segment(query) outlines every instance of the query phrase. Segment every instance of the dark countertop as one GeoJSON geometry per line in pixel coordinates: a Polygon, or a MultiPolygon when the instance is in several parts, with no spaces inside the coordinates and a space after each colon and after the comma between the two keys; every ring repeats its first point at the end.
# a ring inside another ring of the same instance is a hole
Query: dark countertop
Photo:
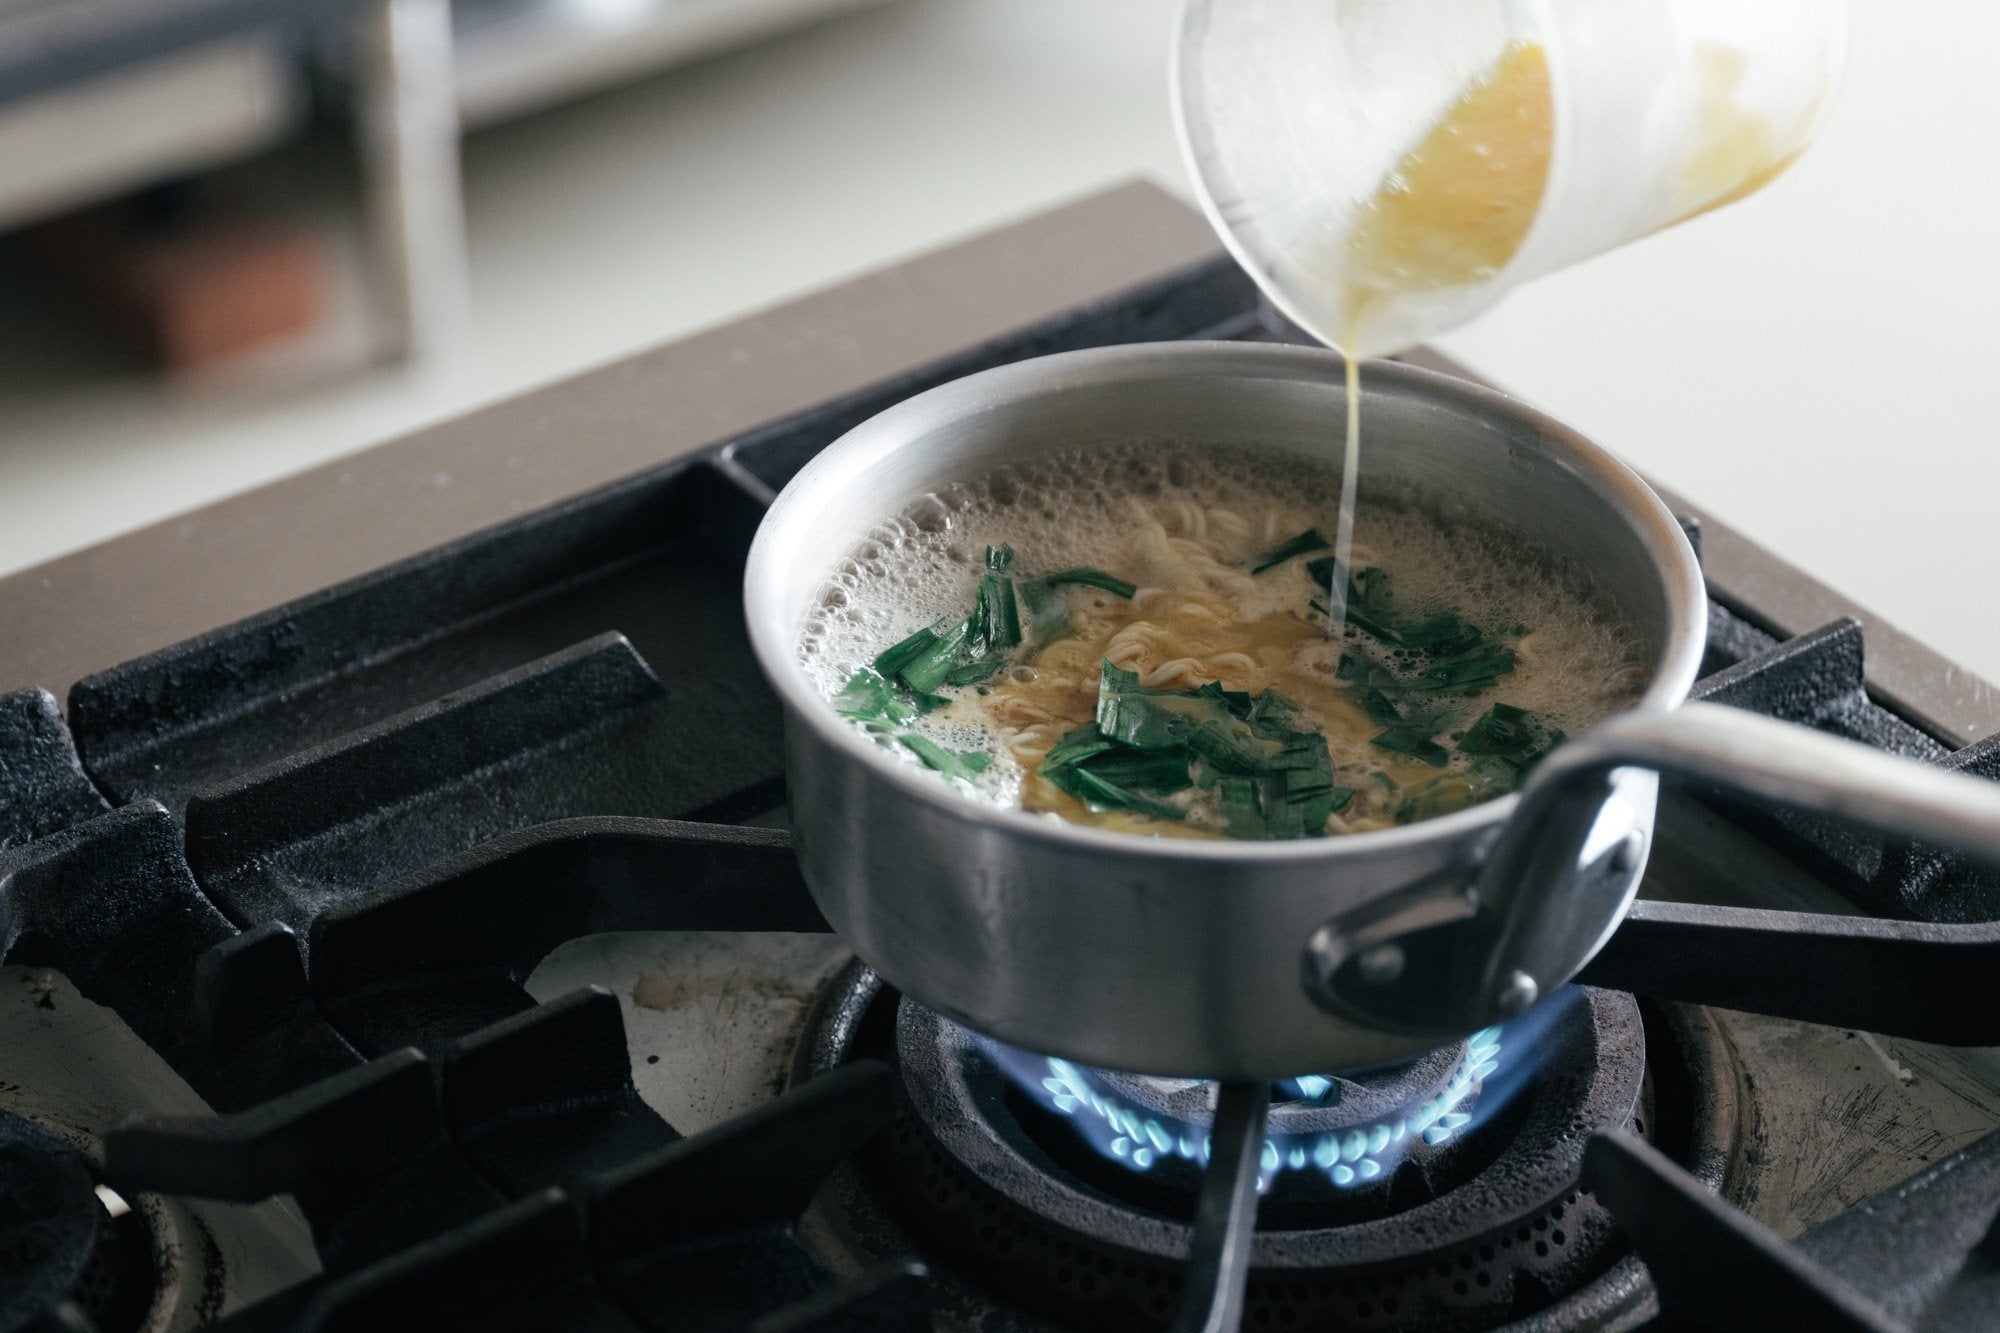
{"type": "MultiPolygon", "coordinates": [[[[880,381],[1080,304],[1217,256],[1220,246],[1199,214],[1151,184],[1136,181],[726,325],[625,359],[0,579],[0,691],[38,684],[60,694],[81,677],[880,381]]],[[[1703,518],[1707,568],[1741,608],[1777,632],[1792,635],[1848,614],[1867,624],[1869,682],[1886,701],[1928,716],[1964,744],[2000,730],[2000,692],[1670,493],[1669,504],[1703,518]]]]}

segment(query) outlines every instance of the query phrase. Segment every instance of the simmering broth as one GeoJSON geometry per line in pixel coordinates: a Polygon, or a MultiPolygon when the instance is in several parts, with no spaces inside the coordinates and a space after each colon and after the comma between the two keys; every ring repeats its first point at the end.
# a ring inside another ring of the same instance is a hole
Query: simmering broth
{"type": "Polygon", "coordinates": [[[827,699],[910,763],[929,765],[973,798],[1114,830],[1173,837],[1290,837],[1363,832],[1441,814],[1509,791],[1550,745],[1638,697],[1647,679],[1638,640],[1584,575],[1516,536],[1456,515],[1422,494],[1369,494],[1358,509],[1346,625],[1329,635],[1327,577],[1338,479],[1304,459],[1258,451],[1137,445],[1050,454],[923,497],[877,527],[832,573],[800,637],[800,658],[827,699]]]}

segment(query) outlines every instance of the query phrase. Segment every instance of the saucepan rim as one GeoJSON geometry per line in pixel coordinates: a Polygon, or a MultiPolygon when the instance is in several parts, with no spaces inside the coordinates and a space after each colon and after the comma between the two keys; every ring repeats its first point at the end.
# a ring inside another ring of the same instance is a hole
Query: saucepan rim
{"type": "MultiPolygon", "coordinates": [[[[1324,348],[1193,340],[1119,345],[1052,354],[987,369],[920,392],[853,427],[810,460],[783,489],[761,521],[746,562],[743,596],[753,652],[788,713],[787,725],[807,725],[874,775],[950,817],[1091,854],[1248,864],[1351,859],[1433,842],[1453,842],[1508,821],[1520,801],[1517,793],[1414,824],[1335,837],[1289,840],[1204,840],[1157,838],[1075,824],[1056,817],[986,804],[962,794],[936,774],[905,763],[833,711],[797,659],[798,613],[781,602],[791,562],[814,558],[795,543],[812,518],[910,440],[935,432],[939,420],[970,419],[1042,396],[1167,375],[1339,383],[1345,367],[1338,354],[1324,348]]],[[[1387,391],[1425,398],[1527,427],[1543,450],[1584,484],[1636,534],[1663,582],[1669,618],[1656,668],[1634,710],[1665,710],[1683,702],[1698,673],[1705,637],[1705,593],[1698,562],[1683,530],[1664,504],[1637,474],[1588,438],[1516,398],[1460,378],[1396,362],[1368,362],[1363,367],[1364,393],[1387,391]]],[[[837,557],[821,559],[828,572],[837,557]]]]}

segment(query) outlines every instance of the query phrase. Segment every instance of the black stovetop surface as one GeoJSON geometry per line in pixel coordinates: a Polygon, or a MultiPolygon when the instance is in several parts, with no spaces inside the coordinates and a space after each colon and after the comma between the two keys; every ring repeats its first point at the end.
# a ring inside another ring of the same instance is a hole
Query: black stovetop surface
{"type": "MultiPolygon", "coordinates": [[[[0,962],[52,968],[121,1019],[220,1115],[138,1122],[108,1134],[97,1170],[117,1190],[247,1201],[288,1193],[308,1220],[323,1274],[219,1321],[226,1328],[427,1327],[882,1329],[932,1326],[923,1256],[837,1273],[797,1239],[797,1222],[824,1179],[898,1112],[894,1071],[866,1060],[834,1069],[721,1126],[685,1138],[637,1094],[619,1003],[602,989],[536,1003],[523,984],[557,945],[608,931],[825,932],[787,849],[778,708],[753,663],[739,611],[740,566],[765,504],[805,461],[850,426],[915,391],[991,364],[1068,348],[1149,338],[1293,338],[1229,265],[1200,268],[77,683],[64,708],[39,690],[0,696],[0,962]]],[[[1644,901],[1584,979],[1646,995],[1955,1044],[2000,1042],[1989,978],[2000,947],[2000,889],[1947,856],[1768,811],[1702,809],[1699,835],[1675,841],[1679,805],[1663,814],[1659,860],[1686,880],[1753,877],[1761,903],[1821,913],[1773,920],[1731,905],[1644,901]]],[[[1894,1327],[1869,1299],[1915,1328],[1980,1328],[1999,1318],[1981,1246],[2000,1194],[2000,1145],[1984,1140],[1941,1159],[1910,1187],[1835,1218],[1789,1249],[1665,1164],[1608,1146],[1596,1158],[1596,1182],[1651,1267],[1673,1317],[1735,1327],[1894,1327]]],[[[1938,727],[1883,707],[1863,684],[1861,627],[1848,621],[1782,641],[1711,588],[1709,655],[1697,694],[1982,775],[2000,774],[2000,745],[1951,751],[1938,727]]],[[[30,1289],[0,1244],[0,1327],[92,1328],[92,1311],[59,1282],[30,1289]]],[[[0,1242],[38,1207],[0,1168],[0,1242]]]]}

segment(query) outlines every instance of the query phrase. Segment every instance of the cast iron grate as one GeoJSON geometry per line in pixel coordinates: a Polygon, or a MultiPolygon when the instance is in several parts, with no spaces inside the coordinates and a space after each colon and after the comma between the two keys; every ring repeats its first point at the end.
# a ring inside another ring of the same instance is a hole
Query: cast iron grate
{"type": "MultiPolygon", "coordinates": [[[[440,1327],[885,1329],[929,1327],[923,1269],[910,1261],[840,1280],[796,1240],[797,1217],[827,1174],[892,1117],[892,1074],[866,1062],[829,1072],[740,1120],[684,1140],[635,1094],[616,1001],[594,990],[535,1005],[521,982],[557,943],[615,930],[823,930],[779,832],[740,825],[783,806],[777,711],[751,660],[737,604],[741,560],[762,508],[796,468],[848,426],[914,391],[983,366],[1070,347],[1162,337],[1291,337],[1233,267],[1217,262],[1093,306],[603,490],[517,520],[78,683],[63,715],[39,690],[0,697],[0,960],[50,965],[120,1016],[223,1114],[207,1121],[138,1123],[109,1136],[104,1172],[115,1187],[237,1199],[293,1193],[310,1220],[326,1273],[222,1322],[241,1329],[440,1327]]],[[[1995,886],[1940,855],[1754,813],[1740,818],[1876,917],[1762,919],[1757,913],[1645,903],[1590,974],[1596,984],[1935,1039],[2000,1042],[2000,1018],[1980,1001],[2000,949],[2000,926],[2000,911],[1995,886]],[[1800,989],[1785,978],[1872,975],[1880,984],[1800,989]]],[[[1866,693],[1858,626],[1845,622],[1782,644],[1715,591],[1706,695],[1982,774],[1994,772],[1994,745],[1954,753],[1866,693]]],[[[1908,1254],[1892,1223],[1930,1198],[1921,1181],[1806,1238],[1819,1256],[1908,1254]]],[[[1647,1206],[1609,1198],[1675,1300],[1672,1256],[1646,1241],[1647,1206]]],[[[1820,1274],[1756,1236],[1717,1253],[1777,1262],[1810,1288],[1820,1274]]],[[[1978,1144],[1939,1166],[1969,1180],[1997,1150],[1978,1144]]],[[[92,1326],[74,1299],[41,1314],[69,1329],[92,1326]]],[[[1975,1311],[1980,1293],[1940,1279],[1929,1288],[1975,1311]]]]}

